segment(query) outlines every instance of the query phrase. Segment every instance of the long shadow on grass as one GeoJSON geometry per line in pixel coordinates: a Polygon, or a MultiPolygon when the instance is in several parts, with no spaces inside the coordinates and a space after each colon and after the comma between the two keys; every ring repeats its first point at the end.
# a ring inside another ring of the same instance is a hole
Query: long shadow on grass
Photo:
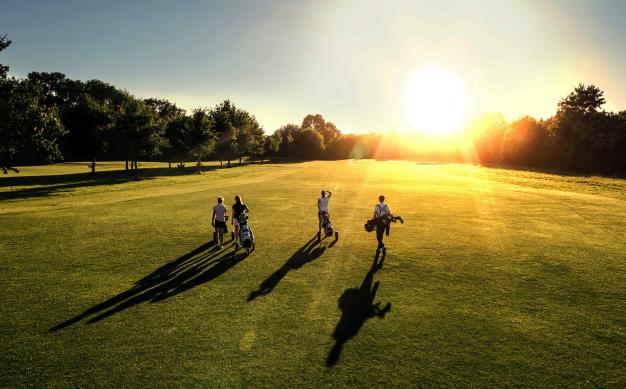
{"type": "Polygon", "coordinates": [[[261,283],[257,289],[249,293],[247,301],[251,301],[260,296],[269,294],[290,271],[298,269],[304,265],[316,259],[322,255],[326,248],[327,247],[316,244],[317,236],[314,236],[297,251],[276,271],[261,283]]]}
{"type": "Polygon", "coordinates": [[[56,331],[67,327],[89,317],[86,323],[95,323],[123,310],[147,301],[155,302],[160,301],[212,280],[224,273],[245,258],[246,255],[242,253],[238,254],[230,250],[226,251],[209,250],[212,246],[212,242],[203,245],[173,261],[169,262],[135,283],[133,287],[111,298],[88,309],[76,316],[51,328],[49,331],[56,331]]]}
{"type": "Polygon", "coordinates": [[[391,304],[387,303],[381,310],[380,306],[380,302],[373,304],[379,285],[379,281],[373,282],[374,274],[383,267],[386,252],[383,249],[381,257],[378,249],[371,267],[359,288],[350,288],[344,291],[338,301],[338,305],[342,312],[342,315],[332,335],[336,341],[327,358],[326,364],[329,368],[333,366],[338,362],[343,347],[346,342],[357,334],[367,319],[375,317],[383,318],[387,312],[391,311],[391,304]]]}

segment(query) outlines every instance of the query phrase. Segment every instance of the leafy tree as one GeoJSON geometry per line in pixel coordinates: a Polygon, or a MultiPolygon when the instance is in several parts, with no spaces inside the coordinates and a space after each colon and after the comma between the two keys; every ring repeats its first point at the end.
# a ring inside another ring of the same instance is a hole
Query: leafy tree
{"type": "Polygon", "coordinates": [[[213,121],[215,131],[218,135],[217,149],[220,160],[226,159],[229,167],[231,159],[238,157],[240,162],[243,155],[254,155],[259,153],[261,149],[261,142],[263,130],[257,122],[255,117],[246,111],[238,108],[229,100],[225,100],[210,111],[210,115],[213,121]]]}
{"type": "Polygon", "coordinates": [[[295,124],[288,124],[281,127],[275,131],[276,136],[280,138],[278,149],[278,155],[285,157],[295,157],[294,140],[298,133],[301,132],[301,128],[295,124]]]}
{"type": "Polygon", "coordinates": [[[26,163],[54,162],[62,159],[58,144],[59,138],[65,134],[65,130],[62,125],[56,107],[48,107],[41,103],[43,97],[41,87],[27,80],[3,79],[0,82],[0,168],[5,174],[10,170],[17,172],[16,165],[26,163]]]}
{"type": "Polygon", "coordinates": [[[579,84],[568,96],[560,101],[558,105],[558,111],[568,113],[577,113],[588,114],[598,112],[601,106],[605,104],[606,100],[603,96],[604,92],[594,85],[589,85],[579,84]]]}
{"type": "Polygon", "coordinates": [[[501,161],[508,164],[524,166],[541,166],[544,159],[544,147],[548,133],[546,128],[539,122],[530,116],[525,116],[509,124],[506,128],[501,147],[501,161]]]}
{"type": "Polygon", "coordinates": [[[247,155],[250,156],[256,156],[262,153],[263,146],[262,142],[263,138],[263,131],[261,127],[257,125],[248,124],[238,128],[236,140],[236,149],[239,159],[239,164],[242,165],[242,157],[247,155]]]}
{"type": "Polygon", "coordinates": [[[321,131],[322,136],[323,134],[325,144],[327,144],[327,145],[331,143],[342,135],[341,131],[336,127],[334,123],[327,121],[325,124],[323,129],[321,131]]]}
{"type": "Polygon", "coordinates": [[[325,121],[321,114],[309,114],[304,117],[301,126],[302,129],[310,128],[319,132],[323,130],[325,125],[325,121]]]}
{"type": "Polygon", "coordinates": [[[225,158],[228,162],[228,166],[230,166],[230,160],[234,158],[236,154],[236,134],[237,130],[234,125],[232,120],[236,113],[236,107],[229,100],[225,100],[210,110],[210,115],[214,125],[214,129],[218,137],[216,147],[216,149],[221,163],[225,158]]]}
{"type": "MultiPolygon", "coordinates": [[[[4,36],[0,36],[0,52],[7,48],[7,47],[13,42],[7,39],[7,35],[2,35],[4,36]]],[[[9,67],[5,65],[0,64],[0,80],[6,79],[8,76],[9,67]]]]}
{"type": "Polygon", "coordinates": [[[306,129],[299,131],[294,138],[294,147],[296,158],[309,159],[319,159],[324,149],[323,136],[318,132],[311,128],[306,128],[306,129]]]}
{"type": "Polygon", "coordinates": [[[61,111],[65,108],[75,104],[81,96],[85,89],[81,82],[68,79],[63,73],[55,72],[51,73],[41,72],[30,72],[27,77],[31,82],[38,84],[41,88],[43,97],[42,102],[48,106],[56,106],[61,111]]]}
{"type": "Polygon", "coordinates": [[[131,169],[137,169],[139,158],[148,158],[158,154],[165,145],[164,128],[163,124],[154,113],[152,109],[142,101],[135,98],[128,93],[124,93],[124,100],[121,106],[119,107],[120,111],[114,128],[112,132],[112,146],[116,151],[126,162],[127,166],[129,161],[131,162],[131,169]]]}
{"type": "Polygon", "coordinates": [[[499,113],[488,113],[473,121],[468,127],[474,143],[475,158],[482,164],[495,164],[500,162],[502,141],[507,127],[507,123],[503,115],[499,113]]]}
{"type": "Polygon", "coordinates": [[[216,134],[213,130],[213,123],[208,110],[199,108],[193,111],[188,121],[187,144],[196,161],[198,169],[200,167],[202,159],[214,152],[216,143],[216,134]]]}
{"type": "Polygon", "coordinates": [[[369,141],[369,137],[361,135],[342,135],[326,146],[324,154],[329,159],[344,159],[348,158],[353,159],[362,159],[371,157],[371,146],[369,141]]]}
{"type": "Polygon", "coordinates": [[[97,100],[87,93],[83,93],[79,98],[75,105],[66,108],[64,115],[65,124],[69,130],[68,140],[68,144],[72,144],[74,149],[73,155],[81,159],[88,159],[90,162],[91,172],[95,174],[96,166],[96,158],[105,151],[108,132],[112,127],[114,123],[114,118],[112,112],[111,107],[97,100]]]}
{"type": "Polygon", "coordinates": [[[277,155],[282,137],[279,133],[275,132],[273,134],[263,137],[263,156],[273,156],[277,155]]]}
{"type": "Polygon", "coordinates": [[[177,107],[175,104],[163,99],[150,98],[143,101],[154,110],[165,129],[164,135],[165,139],[162,151],[163,156],[166,158],[170,168],[172,160],[176,160],[182,163],[189,153],[188,130],[190,127],[189,120],[184,109],[177,107]]]}
{"type": "Polygon", "coordinates": [[[342,134],[332,122],[328,122],[319,114],[314,114],[316,115],[308,114],[303,120],[301,127],[303,129],[309,128],[313,129],[319,133],[324,136],[324,144],[328,145],[331,142],[342,134]]]}
{"type": "Polygon", "coordinates": [[[567,170],[586,170],[590,167],[595,165],[598,159],[602,159],[606,156],[600,154],[603,148],[601,144],[606,137],[606,131],[610,129],[605,126],[607,119],[607,114],[599,110],[605,102],[602,91],[594,85],[579,84],[568,96],[559,102],[557,112],[548,122],[551,135],[549,146],[551,153],[551,165],[557,168],[567,170]]]}
{"type": "Polygon", "coordinates": [[[114,131],[122,105],[126,97],[124,93],[113,86],[98,80],[90,80],[85,83],[68,79],[61,73],[33,73],[29,73],[29,79],[41,85],[45,92],[45,103],[59,108],[62,121],[69,132],[62,143],[62,152],[68,157],[81,160],[86,159],[90,161],[91,171],[95,172],[97,159],[106,156],[118,157],[110,146],[114,137],[114,131]]]}

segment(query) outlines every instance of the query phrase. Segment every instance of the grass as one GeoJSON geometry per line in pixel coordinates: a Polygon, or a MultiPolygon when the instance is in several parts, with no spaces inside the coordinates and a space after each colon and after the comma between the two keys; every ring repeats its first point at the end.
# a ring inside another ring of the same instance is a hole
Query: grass
{"type": "Polygon", "coordinates": [[[0,177],[0,275],[2,279],[0,381],[1,387],[126,387],[253,386],[257,387],[434,386],[626,386],[626,182],[596,177],[572,177],[465,166],[366,161],[341,161],[261,165],[206,170],[202,176],[154,166],[130,178],[123,172],[103,171],[94,177],[85,176],[86,166],[66,164],[22,169],[23,176],[0,177]],[[238,193],[252,210],[250,221],[258,241],[257,250],[248,257],[233,254],[231,249],[215,252],[210,244],[210,211],[216,195],[223,195],[229,204],[238,193]],[[385,194],[393,212],[406,218],[405,225],[393,225],[385,257],[376,256],[375,236],[362,230],[380,192],[385,194]],[[331,213],[341,239],[335,244],[310,242],[316,230],[315,202],[321,188],[332,189],[331,213]]]}

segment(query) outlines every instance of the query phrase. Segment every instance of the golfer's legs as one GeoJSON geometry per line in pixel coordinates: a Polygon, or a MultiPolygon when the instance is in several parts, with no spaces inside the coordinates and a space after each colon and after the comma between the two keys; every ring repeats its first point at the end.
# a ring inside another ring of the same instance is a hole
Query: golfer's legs
{"type": "Polygon", "coordinates": [[[377,240],[379,244],[382,244],[383,240],[383,236],[385,228],[383,224],[382,226],[382,223],[378,223],[376,230],[376,234],[377,240]]]}

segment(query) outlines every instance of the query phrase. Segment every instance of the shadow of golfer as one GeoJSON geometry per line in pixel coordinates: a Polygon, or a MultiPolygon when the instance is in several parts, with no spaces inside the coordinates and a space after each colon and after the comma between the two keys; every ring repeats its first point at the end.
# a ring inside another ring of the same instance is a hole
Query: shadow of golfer
{"type": "Polygon", "coordinates": [[[179,258],[164,265],[135,283],[131,288],[113,297],[86,310],[80,314],[53,327],[48,331],[52,332],[65,328],[89,317],[86,323],[95,323],[123,310],[146,301],[156,302],[170,297],[218,277],[245,258],[245,254],[236,254],[231,251],[209,250],[213,243],[206,243],[179,258]]]}
{"type": "Polygon", "coordinates": [[[373,276],[378,270],[382,268],[385,257],[385,250],[382,251],[382,256],[379,262],[380,251],[377,249],[372,266],[368,272],[359,288],[350,288],[344,291],[338,301],[338,305],[342,312],[342,315],[332,335],[336,341],[327,358],[326,365],[330,367],[334,366],[338,361],[344,344],[358,333],[366,320],[377,316],[382,319],[391,309],[391,304],[387,303],[381,310],[380,306],[380,302],[373,304],[379,285],[379,281],[373,283],[373,276]]]}
{"type": "Polygon", "coordinates": [[[314,236],[297,251],[277,270],[260,284],[257,289],[249,293],[247,301],[251,301],[262,295],[269,294],[276,286],[291,270],[295,270],[316,259],[322,255],[326,248],[317,244],[317,236],[314,236]]]}

